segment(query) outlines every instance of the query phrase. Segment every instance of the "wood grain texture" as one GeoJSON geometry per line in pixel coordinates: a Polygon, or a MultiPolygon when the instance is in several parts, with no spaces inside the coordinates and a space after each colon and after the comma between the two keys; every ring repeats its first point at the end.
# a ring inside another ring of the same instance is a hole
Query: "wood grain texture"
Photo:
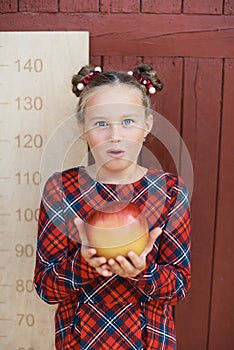
{"type": "Polygon", "coordinates": [[[99,10],[99,1],[97,0],[88,0],[90,1],[82,0],[78,0],[80,1],[74,0],[60,0],[60,11],[63,12],[98,12],[99,10]]]}
{"type": "Polygon", "coordinates": [[[233,15],[234,13],[234,0],[224,0],[224,14],[229,15],[233,15]]]}
{"type": "Polygon", "coordinates": [[[140,11],[140,0],[101,0],[100,3],[100,8],[101,12],[121,13],[139,13],[140,11]]]}
{"type": "Polygon", "coordinates": [[[90,59],[89,64],[93,65],[94,66],[102,66],[102,58],[103,57],[99,56],[90,55],[90,59]]]}
{"type": "Polygon", "coordinates": [[[143,1],[142,2],[142,12],[151,13],[181,13],[182,0],[145,0],[143,1]]]}
{"type": "Polygon", "coordinates": [[[2,15],[0,27],[1,30],[28,30],[33,31],[44,30],[52,30],[56,31],[67,30],[82,30],[90,32],[90,49],[93,55],[153,56],[178,57],[226,57],[230,58],[234,57],[234,47],[233,43],[234,29],[234,23],[233,16],[222,16],[204,15],[200,16],[182,15],[176,15],[138,14],[116,14],[72,13],[74,14],[64,13],[48,14],[42,13],[32,16],[22,13],[16,15],[7,13],[2,15]]]}
{"type": "Polygon", "coordinates": [[[234,318],[233,306],[232,302],[233,298],[233,289],[234,259],[233,248],[234,244],[233,229],[233,212],[234,182],[233,178],[234,170],[234,149],[233,126],[233,117],[234,105],[233,92],[234,70],[234,60],[226,60],[224,68],[224,86],[223,111],[220,156],[217,211],[217,224],[215,246],[213,283],[212,294],[210,332],[208,350],[228,349],[234,342],[234,334],[233,330],[234,318]]]}
{"type": "Polygon", "coordinates": [[[199,14],[222,14],[223,2],[223,0],[184,0],[183,6],[184,8],[184,13],[199,14]]]}
{"type": "Polygon", "coordinates": [[[152,106],[153,110],[154,110],[166,117],[171,124],[180,132],[181,108],[182,86],[182,82],[183,58],[175,58],[151,56],[144,56],[144,62],[152,66],[157,73],[159,77],[162,81],[164,85],[162,90],[151,97],[152,106]]]}
{"type": "Polygon", "coordinates": [[[20,0],[19,3],[19,10],[22,12],[43,12],[45,13],[56,12],[58,11],[57,4],[57,0],[20,0]]]}
{"type": "Polygon", "coordinates": [[[17,0],[11,0],[7,1],[3,0],[0,0],[0,13],[4,13],[13,12],[17,12],[17,6],[18,8],[17,0]]]}
{"type": "MultiPolygon", "coordinates": [[[[215,223],[215,219],[218,157],[220,118],[220,100],[222,85],[222,60],[216,59],[202,59],[185,59],[184,84],[183,131],[183,138],[189,150],[194,167],[194,189],[192,203],[192,287],[186,299],[181,304],[177,305],[175,314],[178,342],[178,350],[188,350],[207,349],[207,330],[209,318],[209,310],[210,292],[212,273],[213,249],[215,223]]],[[[186,174],[186,168],[182,171],[186,174]]]]}
{"type": "Polygon", "coordinates": [[[160,78],[164,82],[164,87],[162,91],[151,97],[153,116],[156,111],[154,126],[151,135],[149,135],[142,153],[142,159],[141,161],[144,166],[155,167],[159,167],[159,166],[167,172],[178,173],[176,165],[179,163],[179,155],[180,145],[179,134],[180,130],[181,110],[182,80],[182,67],[183,63],[181,58],[174,58],[154,57],[144,57],[144,62],[150,64],[157,72],[160,78]],[[166,121],[168,121],[171,125],[171,130],[167,126],[166,121]],[[158,117],[157,113],[161,114],[158,117]]]}
{"type": "Polygon", "coordinates": [[[131,56],[104,56],[103,59],[103,69],[106,70],[113,70],[113,69],[125,71],[126,72],[133,69],[136,66],[141,63],[142,63],[142,57],[134,56],[135,55],[131,56]]]}

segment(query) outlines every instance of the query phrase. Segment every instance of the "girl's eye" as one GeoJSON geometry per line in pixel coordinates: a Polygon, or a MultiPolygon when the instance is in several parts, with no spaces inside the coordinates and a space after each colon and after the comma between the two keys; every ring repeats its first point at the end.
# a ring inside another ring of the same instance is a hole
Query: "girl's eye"
{"type": "Polygon", "coordinates": [[[108,123],[104,121],[98,121],[96,124],[97,126],[102,127],[108,126],[108,123]]]}
{"type": "Polygon", "coordinates": [[[122,125],[130,125],[134,123],[134,121],[133,120],[128,118],[129,119],[124,119],[122,123],[124,124],[122,125]]]}

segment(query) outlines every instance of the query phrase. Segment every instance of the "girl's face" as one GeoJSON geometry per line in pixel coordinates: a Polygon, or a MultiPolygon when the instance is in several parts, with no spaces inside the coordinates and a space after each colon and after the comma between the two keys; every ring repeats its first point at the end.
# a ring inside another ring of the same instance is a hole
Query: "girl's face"
{"type": "Polygon", "coordinates": [[[95,165],[99,168],[96,170],[104,170],[110,174],[122,172],[136,164],[144,139],[152,128],[153,118],[151,115],[147,117],[145,115],[145,109],[142,103],[141,92],[136,88],[121,84],[120,85],[112,86],[109,85],[97,88],[97,92],[91,95],[87,100],[84,113],[84,123],[80,125],[81,129],[95,160],[95,165]]]}

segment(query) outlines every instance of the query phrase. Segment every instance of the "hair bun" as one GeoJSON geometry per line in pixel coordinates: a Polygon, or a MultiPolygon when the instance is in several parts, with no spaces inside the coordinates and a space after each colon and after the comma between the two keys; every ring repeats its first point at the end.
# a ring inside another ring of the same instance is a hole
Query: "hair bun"
{"type": "Polygon", "coordinates": [[[92,72],[94,72],[97,67],[96,67],[89,65],[85,65],[87,66],[83,66],[77,74],[73,75],[72,80],[72,92],[78,97],[79,97],[82,91],[82,89],[78,89],[78,84],[82,84],[82,79],[86,76],[90,74],[92,72]]]}
{"type": "Polygon", "coordinates": [[[150,65],[143,63],[134,68],[134,73],[135,73],[139,74],[142,78],[146,78],[149,79],[156,91],[161,91],[163,87],[163,83],[162,82],[159,78],[156,72],[157,71],[154,71],[150,65]]]}

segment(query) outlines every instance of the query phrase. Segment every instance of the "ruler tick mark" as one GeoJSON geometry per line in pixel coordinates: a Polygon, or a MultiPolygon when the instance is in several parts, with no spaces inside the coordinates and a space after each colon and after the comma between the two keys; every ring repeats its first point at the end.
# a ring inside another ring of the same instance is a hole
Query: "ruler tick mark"
{"type": "Polygon", "coordinates": [[[0,284],[0,287],[12,287],[14,285],[6,284],[0,284]]]}
{"type": "Polygon", "coordinates": [[[0,321],[13,321],[13,319],[4,318],[0,318],[0,321]]]}

